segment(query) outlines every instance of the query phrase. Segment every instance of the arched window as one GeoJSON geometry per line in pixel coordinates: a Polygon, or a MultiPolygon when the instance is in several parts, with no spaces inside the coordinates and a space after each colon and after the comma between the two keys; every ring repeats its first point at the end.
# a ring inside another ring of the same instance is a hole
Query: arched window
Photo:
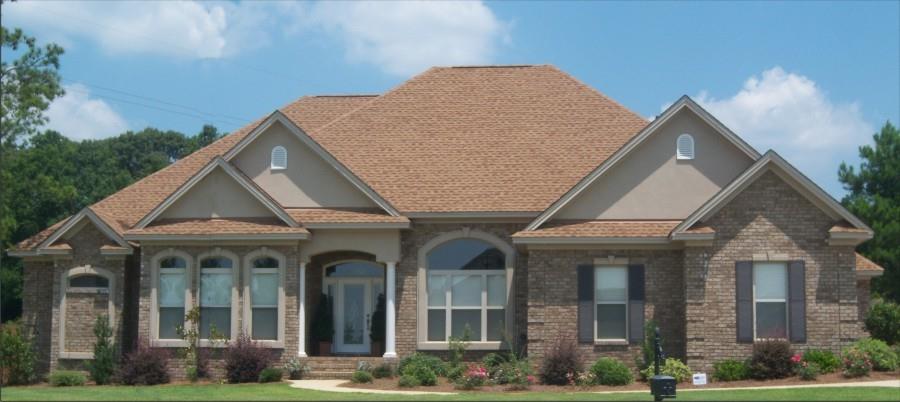
{"type": "Polygon", "coordinates": [[[505,334],[507,318],[507,253],[488,242],[477,238],[457,238],[443,243],[430,250],[426,255],[427,331],[426,340],[430,342],[447,342],[450,337],[461,338],[468,334],[470,340],[476,342],[502,341],[505,334]]]}
{"type": "Polygon", "coordinates": [[[693,137],[689,134],[681,134],[677,139],[676,150],[676,154],[677,160],[690,160],[694,159],[695,155],[694,145],[694,141],[693,137]]]}
{"type": "Polygon", "coordinates": [[[251,338],[255,340],[276,341],[280,339],[279,332],[284,323],[279,323],[280,296],[282,291],[281,274],[283,267],[282,259],[269,256],[260,256],[250,259],[249,268],[249,303],[248,316],[251,338]]]}
{"type": "Polygon", "coordinates": [[[158,260],[158,284],[157,303],[158,309],[157,313],[158,339],[169,340],[175,340],[180,339],[176,328],[184,325],[184,318],[186,313],[187,289],[189,289],[189,283],[188,264],[187,259],[181,256],[169,256],[158,260]]]}
{"type": "Polygon", "coordinates": [[[69,288],[78,288],[103,289],[108,289],[109,285],[109,280],[106,278],[99,275],[91,274],[86,274],[82,275],[76,276],[69,278],[69,288]]]}
{"type": "Polygon", "coordinates": [[[200,311],[200,339],[209,339],[213,328],[226,338],[232,338],[232,290],[234,283],[234,259],[219,254],[215,256],[200,258],[200,287],[199,291],[200,311]]]}
{"type": "Polygon", "coordinates": [[[270,168],[273,170],[277,170],[286,169],[287,165],[287,151],[285,147],[279,145],[274,147],[271,152],[271,161],[270,168]]]}

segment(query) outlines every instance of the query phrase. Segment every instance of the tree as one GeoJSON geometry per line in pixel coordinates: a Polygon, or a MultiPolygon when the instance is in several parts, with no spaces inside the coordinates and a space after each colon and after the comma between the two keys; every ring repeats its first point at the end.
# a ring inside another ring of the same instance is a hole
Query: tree
{"type": "Polygon", "coordinates": [[[857,169],[842,162],[838,173],[839,179],[849,193],[842,201],[845,207],[872,227],[875,232],[874,238],[860,246],[859,251],[867,257],[885,268],[884,275],[872,281],[873,291],[887,299],[900,301],[900,130],[887,121],[879,133],[874,134],[874,146],[865,145],[858,148],[862,162],[857,169]]]}
{"type": "Polygon", "coordinates": [[[110,318],[106,315],[101,315],[97,317],[93,330],[96,340],[94,344],[94,353],[93,360],[87,362],[87,367],[91,377],[97,385],[103,385],[110,382],[115,371],[116,362],[115,359],[115,346],[113,343],[113,330],[110,324],[110,318]]]}

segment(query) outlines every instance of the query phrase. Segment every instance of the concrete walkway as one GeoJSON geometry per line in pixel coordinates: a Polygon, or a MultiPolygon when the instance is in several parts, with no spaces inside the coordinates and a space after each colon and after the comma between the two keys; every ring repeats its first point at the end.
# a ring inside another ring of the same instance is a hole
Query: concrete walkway
{"type": "Polygon", "coordinates": [[[346,380],[291,380],[291,387],[295,388],[329,392],[348,393],[383,394],[408,395],[455,395],[455,393],[440,392],[418,391],[385,390],[369,389],[342,387],[340,385],[349,382],[346,380]]]}
{"type": "MultiPolygon", "coordinates": [[[[743,390],[787,389],[798,388],[818,388],[841,387],[891,387],[900,389],[900,380],[884,380],[880,381],[865,381],[832,383],[795,385],[764,386],[750,387],[720,387],[712,386],[708,388],[677,389],[677,392],[710,391],[743,390]]],[[[593,393],[602,394],[625,393],[648,393],[649,389],[645,390],[613,391],[598,391],[593,393]]]]}

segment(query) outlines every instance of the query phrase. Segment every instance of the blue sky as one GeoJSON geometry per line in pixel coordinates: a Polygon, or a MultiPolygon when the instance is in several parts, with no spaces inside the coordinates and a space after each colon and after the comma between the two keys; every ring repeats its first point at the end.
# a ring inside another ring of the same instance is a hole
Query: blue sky
{"type": "Polygon", "coordinates": [[[775,149],[835,196],[843,194],[835,174],[841,160],[857,162],[857,145],[871,142],[871,134],[886,121],[900,122],[900,2],[626,2],[487,2],[377,3],[199,2],[64,3],[23,1],[3,4],[2,25],[22,27],[43,41],[54,41],[66,47],[61,72],[69,93],[50,107],[50,127],[74,139],[100,138],[148,126],[194,133],[206,122],[228,132],[305,94],[381,93],[431,65],[480,64],[554,64],[649,119],[684,93],[694,98],[759,150],[775,149]]]}

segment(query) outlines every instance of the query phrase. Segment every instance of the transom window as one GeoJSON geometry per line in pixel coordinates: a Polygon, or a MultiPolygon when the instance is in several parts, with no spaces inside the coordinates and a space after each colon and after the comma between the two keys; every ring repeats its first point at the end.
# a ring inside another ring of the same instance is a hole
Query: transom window
{"type": "Polygon", "coordinates": [[[269,257],[263,257],[252,260],[250,284],[251,319],[251,338],[257,340],[278,340],[278,306],[280,274],[280,265],[277,259],[269,257]]]}
{"type": "Polygon", "coordinates": [[[270,168],[273,170],[277,170],[286,169],[287,161],[287,152],[285,147],[279,145],[274,147],[271,152],[271,161],[270,168]]]}
{"type": "Polygon", "coordinates": [[[200,263],[200,335],[202,339],[209,339],[212,328],[227,338],[231,338],[231,320],[233,273],[233,262],[230,258],[220,256],[202,259],[200,263]]]}
{"type": "Polygon", "coordinates": [[[628,269],[624,266],[604,266],[595,268],[594,274],[595,324],[595,338],[599,340],[627,340],[627,320],[628,298],[627,290],[628,284],[628,269]]]}
{"type": "Polygon", "coordinates": [[[754,263],[753,275],[754,281],[755,338],[760,339],[787,339],[787,322],[788,318],[787,307],[788,284],[787,277],[787,263],[771,262],[754,263]]]}
{"type": "Polygon", "coordinates": [[[84,275],[75,276],[69,278],[69,288],[109,288],[109,280],[103,276],[91,274],[86,274],[84,275]]]}
{"type": "Polygon", "coordinates": [[[506,255],[491,244],[481,240],[466,238],[451,240],[433,249],[427,256],[427,341],[448,341],[450,337],[463,338],[467,333],[471,341],[501,341],[504,335],[507,298],[506,255]]]}
{"type": "Polygon", "coordinates": [[[185,292],[187,273],[187,262],[182,257],[169,257],[159,260],[158,306],[158,339],[180,339],[177,332],[177,328],[184,325],[185,309],[185,292]]]}

